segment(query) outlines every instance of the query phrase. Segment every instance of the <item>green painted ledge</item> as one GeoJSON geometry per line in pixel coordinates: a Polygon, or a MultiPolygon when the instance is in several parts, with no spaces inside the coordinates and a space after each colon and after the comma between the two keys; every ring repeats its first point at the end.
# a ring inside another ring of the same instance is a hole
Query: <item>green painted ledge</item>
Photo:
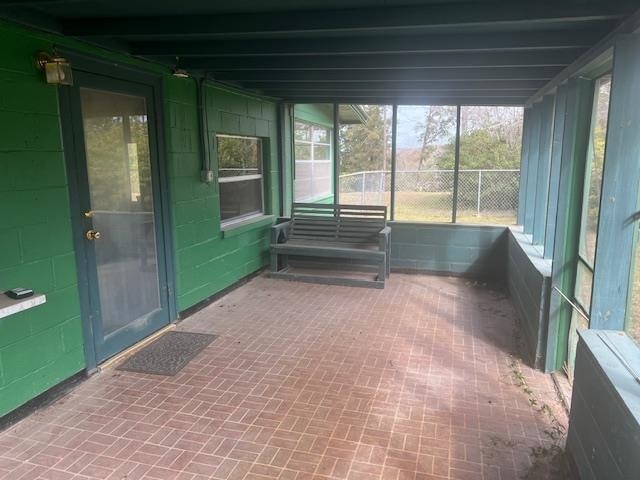
{"type": "Polygon", "coordinates": [[[266,215],[252,218],[239,222],[224,226],[221,228],[222,238],[231,238],[242,234],[249,231],[269,225],[272,225],[275,221],[275,215],[266,215]]]}

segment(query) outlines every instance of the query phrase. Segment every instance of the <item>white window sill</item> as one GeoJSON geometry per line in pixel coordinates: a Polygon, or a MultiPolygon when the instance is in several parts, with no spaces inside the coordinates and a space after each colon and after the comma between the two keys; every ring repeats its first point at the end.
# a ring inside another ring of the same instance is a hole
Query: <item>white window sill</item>
{"type": "Polygon", "coordinates": [[[272,225],[276,218],[272,215],[266,215],[261,214],[253,216],[241,220],[229,222],[221,226],[222,238],[230,238],[239,235],[248,231],[272,225]]]}

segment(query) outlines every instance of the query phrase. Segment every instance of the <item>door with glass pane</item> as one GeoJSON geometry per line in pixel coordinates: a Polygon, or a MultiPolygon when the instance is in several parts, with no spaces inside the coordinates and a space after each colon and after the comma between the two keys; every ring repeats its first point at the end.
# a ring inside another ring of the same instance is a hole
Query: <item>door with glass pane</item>
{"type": "Polygon", "coordinates": [[[595,265],[595,257],[600,207],[602,182],[611,84],[611,75],[607,74],[596,80],[595,85],[593,108],[591,123],[590,137],[586,160],[583,196],[574,293],[574,301],[578,308],[573,310],[570,326],[567,365],[567,372],[570,379],[572,378],[575,358],[575,353],[578,340],[577,330],[589,328],[589,321],[595,265]]]}
{"type": "Polygon", "coordinates": [[[74,74],[76,85],[71,100],[71,112],[73,119],[79,208],[77,233],[84,251],[90,318],[97,364],[123,350],[169,322],[167,289],[161,209],[159,198],[152,89],[148,87],[89,74],[74,74]]]}

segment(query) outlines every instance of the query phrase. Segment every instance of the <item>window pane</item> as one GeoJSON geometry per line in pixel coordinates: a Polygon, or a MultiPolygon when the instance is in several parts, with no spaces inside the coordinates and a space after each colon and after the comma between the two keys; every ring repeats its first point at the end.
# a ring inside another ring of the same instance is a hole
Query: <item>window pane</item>
{"type": "Polygon", "coordinates": [[[220,183],[221,220],[224,221],[234,218],[262,212],[263,208],[262,203],[262,178],[220,183]]]}
{"type": "Polygon", "coordinates": [[[295,147],[295,159],[298,161],[302,160],[303,161],[307,161],[311,160],[311,144],[296,142],[295,147]]]}
{"type": "Polygon", "coordinates": [[[352,204],[385,205],[390,208],[391,129],[392,119],[392,107],[377,105],[340,105],[341,122],[340,129],[340,192],[339,203],[352,204]]]}
{"type": "Polygon", "coordinates": [[[317,126],[313,126],[313,134],[312,138],[314,143],[321,143],[330,144],[330,134],[331,130],[330,129],[317,126]]]}
{"type": "Polygon", "coordinates": [[[311,141],[311,125],[306,123],[300,122],[295,122],[295,140],[311,141]]]}
{"type": "Polygon", "coordinates": [[[319,161],[325,160],[325,161],[330,159],[330,147],[327,145],[314,145],[313,148],[313,155],[314,161],[316,161],[321,160],[319,161]]]}
{"type": "Polygon", "coordinates": [[[587,314],[590,312],[590,308],[592,292],[593,275],[591,271],[583,262],[579,260],[577,266],[577,271],[575,291],[575,297],[578,302],[585,310],[587,314]]]}
{"type": "Polygon", "coordinates": [[[522,107],[481,106],[461,106],[460,164],[458,187],[457,221],[463,223],[505,224],[515,224],[518,199],[520,159],[523,111],[522,107]]]}
{"type": "Polygon", "coordinates": [[[295,195],[295,199],[299,201],[311,198],[313,194],[313,188],[312,163],[308,161],[296,161],[295,170],[296,168],[296,175],[294,187],[295,195]]]}
{"type": "Polygon", "coordinates": [[[225,136],[217,136],[217,148],[219,168],[219,177],[229,177],[247,175],[253,175],[261,173],[261,156],[260,139],[256,138],[225,136]]]}
{"type": "Polygon", "coordinates": [[[631,279],[632,282],[630,290],[631,297],[630,302],[626,329],[628,333],[636,342],[640,343],[640,241],[639,243],[640,237],[636,241],[634,268],[631,279]]]}
{"type": "Polygon", "coordinates": [[[259,138],[220,135],[216,137],[219,168],[219,182],[221,213],[221,220],[224,221],[254,213],[259,213],[263,212],[262,175],[262,159],[261,142],[259,138]],[[258,178],[250,178],[249,175],[258,176],[258,178]],[[242,177],[247,177],[244,181],[242,177]]]}
{"type": "Polygon", "coordinates": [[[331,193],[332,178],[331,177],[332,167],[330,162],[313,162],[313,193],[314,197],[325,197],[332,194],[331,193]]]}
{"type": "MultiPolygon", "coordinates": [[[[305,120],[296,120],[295,163],[294,200],[307,202],[326,201],[333,198],[333,182],[331,165],[332,157],[332,129],[328,127],[309,122],[305,120]]],[[[310,118],[325,125],[333,123],[333,105],[310,104],[296,106],[296,111],[306,119],[310,118]]]]}
{"type": "Polygon", "coordinates": [[[585,197],[583,201],[582,224],[582,231],[580,245],[580,254],[590,266],[594,265],[601,191],[604,156],[608,118],[609,98],[611,83],[611,75],[606,75],[598,80],[595,93],[590,142],[587,163],[587,169],[585,181],[585,197]]]}
{"type": "Polygon", "coordinates": [[[431,221],[450,222],[452,218],[455,151],[456,121],[457,108],[453,106],[399,106],[397,113],[397,137],[396,141],[397,155],[397,165],[395,199],[395,219],[409,221],[431,221]]]}

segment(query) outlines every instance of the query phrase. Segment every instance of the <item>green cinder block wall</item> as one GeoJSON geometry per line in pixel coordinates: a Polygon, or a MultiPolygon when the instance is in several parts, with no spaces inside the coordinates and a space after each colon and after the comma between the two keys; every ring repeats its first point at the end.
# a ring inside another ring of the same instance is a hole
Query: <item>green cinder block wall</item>
{"type": "MultiPolygon", "coordinates": [[[[45,83],[33,60],[36,51],[53,51],[54,45],[73,49],[98,58],[136,67],[162,76],[165,131],[163,141],[168,173],[171,227],[173,240],[177,309],[181,311],[205,299],[265,265],[268,259],[269,222],[264,222],[232,232],[221,232],[217,181],[209,185],[201,183],[202,155],[199,136],[196,81],[171,77],[167,68],[121,55],[65,38],[29,30],[13,24],[0,22],[0,33],[4,41],[0,79],[0,291],[17,286],[28,286],[47,295],[46,304],[0,320],[0,417],[85,368],[84,345],[65,159],[63,150],[57,88],[45,83]]],[[[209,85],[207,91],[208,140],[212,169],[217,172],[214,137],[216,133],[261,136],[265,149],[265,205],[268,213],[279,215],[279,195],[277,143],[277,106],[274,102],[209,85]]]]}
{"type": "MultiPolygon", "coordinates": [[[[170,180],[174,234],[178,311],[188,308],[266,265],[268,258],[270,224],[263,223],[239,233],[222,231],[220,225],[219,194],[217,181],[207,184],[200,182],[200,172],[203,168],[201,148],[198,134],[197,85],[193,79],[184,79],[167,76],[164,82],[165,97],[166,143],[170,180]]],[[[208,130],[208,150],[211,160],[211,167],[217,176],[217,164],[215,134],[229,134],[261,137],[263,141],[265,208],[267,214],[279,215],[279,176],[277,146],[277,105],[273,102],[211,86],[205,92],[208,130]]]]}
{"type": "Polygon", "coordinates": [[[30,287],[48,296],[46,304],[0,319],[0,416],[84,368],[83,342],[65,163],[60,131],[56,87],[45,84],[32,59],[37,50],[51,50],[54,45],[48,40],[17,29],[0,25],[4,45],[0,73],[0,291],[19,286],[30,287]]]}

